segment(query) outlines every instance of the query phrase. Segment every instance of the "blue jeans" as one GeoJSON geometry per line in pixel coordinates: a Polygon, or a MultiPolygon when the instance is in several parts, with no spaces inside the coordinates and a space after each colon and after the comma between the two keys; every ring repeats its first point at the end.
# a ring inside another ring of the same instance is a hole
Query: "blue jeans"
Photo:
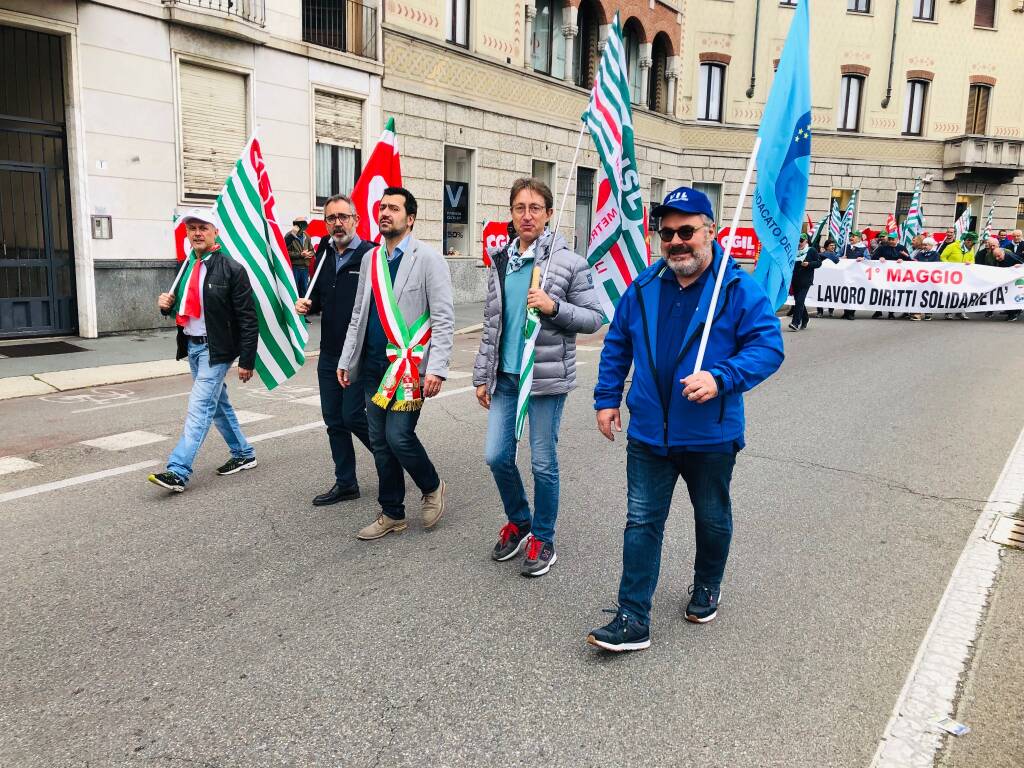
{"type": "Polygon", "coordinates": [[[297,293],[299,297],[303,297],[309,285],[309,271],[307,267],[297,267],[293,266],[293,275],[296,283],[297,293]]]}
{"type": "Polygon", "coordinates": [[[440,480],[434,466],[415,432],[416,425],[422,411],[393,411],[394,399],[384,410],[372,401],[387,367],[386,361],[373,361],[365,359],[360,376],[364,394],[369,437],[378,476],[378,500],[384,514],[393,519],[405,519],[405,486],[404,471],[408,473],[423,495],[439,489],[440,480]]]}
{"type": "Polygon", "coordinates": [[[649,623],[651,604],[659,576],[664,530],[677,480],[682,475],[694,510],[696,550],[694,565],[694,583],[715,590],[720,587],[729,551],[733,526],[729,489],[736,453],[710,453],[688,452],[659,456],[639,441],[629,440],[627,446],[627,524],[624,532],[623,567],[618,599],[620,608],[642,623],[649,623]]]}
{"type": "Polygon", "coordinates": [[[335,468],[335,479],[339,487],[345,489],[357,487],[356,464],[353,436],[357,438],[372,452],[367,426],[365,398],[361,382],[357,381],[347,388],[342,388],[337,379],[337,369],[338,355],[320,355],[317,369],[322,413],[327,429],[331,453],[335,468]]]}
{"type": "Polygon", "coordinates": [[[534,482],[534,512],[532,520],[523,482],[516,463],[515,421],[518,392],[518,376],[500,372],[491,400],[485,450],[485,459],[493,474],[508,520],[520,527],[529,527],[536,538],[553,544],[559,501],[559,473],[557,453],[558,432],[566,395],[531,396],[528,408],[531,465],[534,482]]]}
{"type": "Polygon", "coordinates": [[[228,398],[227,386],[224,381],[232,363],[209,364],[208,345],[189,342],[188,359],[194,383],[189,397],[186,419],[182,435],[168,462],[167,469],[187,482],[191,475],[193,462],[211,427],[215,425],[225,440],[233,458],[250,458],[255,456],[255,450],[248,442],[241,430],[237,418],[228,398]]]}

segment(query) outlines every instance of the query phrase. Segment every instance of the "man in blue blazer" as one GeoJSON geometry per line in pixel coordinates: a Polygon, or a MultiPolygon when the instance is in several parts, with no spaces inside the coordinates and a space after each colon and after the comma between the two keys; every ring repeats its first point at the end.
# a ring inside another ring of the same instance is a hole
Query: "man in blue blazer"
{"type": "Polygon", "coordinates": [[[605,340],[595,394],[598,429],[610,441],[621,428],[620,405],[626,379],[634,368],[627,403],[630,413],[627,437],[627,521],[624,534],[623,565],[615,619],[589,634],[588,643],[610,651],[638,650],[650,646],[650,607],[658,580],[664,529],[677,479],[683,477],[695,512],[696,550],[691,598],[684,612],[687,620],[701,624],[711,621],[717,613],[732,531],[730,482],[737,452],[744,447],[743,394],[777,371],[784,358],[779,322],[763,290],[733,261],[724,264],[720,249],[716,249],[714,214],[708,197],[693,188],[675,189],[651,214],[659,218],[662,259],[640,274],[621,298],[605,340]],[[701,369],[694,374],[697,352],[719,269],[726,269],[701,369]]]}

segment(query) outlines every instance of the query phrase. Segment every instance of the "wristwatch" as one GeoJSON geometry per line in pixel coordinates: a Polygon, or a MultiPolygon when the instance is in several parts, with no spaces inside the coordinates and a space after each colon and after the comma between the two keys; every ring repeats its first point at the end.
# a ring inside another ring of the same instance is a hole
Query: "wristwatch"
{"type": "Polygon", "coordinates": [[[556,317],[560,310],[560,301],[556,299],[553,300],[554,307],[550,317],[556,317]]]}

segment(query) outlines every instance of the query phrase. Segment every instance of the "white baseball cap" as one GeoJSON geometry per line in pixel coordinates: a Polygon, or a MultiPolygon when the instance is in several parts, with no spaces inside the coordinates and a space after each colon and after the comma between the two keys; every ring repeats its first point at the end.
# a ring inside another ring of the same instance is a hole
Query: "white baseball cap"
{"type": "Polygon", "coordinates": [[[219,228],[219,223],[217,218],[212,209],[206,208],[194,207],[186,210],[180,214],[180,218],[186,223],[190,221],[197,221],[210,224],[215,227],[219,228]]]}

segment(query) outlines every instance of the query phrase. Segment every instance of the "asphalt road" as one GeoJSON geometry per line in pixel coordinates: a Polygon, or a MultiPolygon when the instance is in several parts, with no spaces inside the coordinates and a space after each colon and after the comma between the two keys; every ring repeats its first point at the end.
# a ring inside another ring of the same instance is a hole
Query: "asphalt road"
{"type": "MultiPolygon", "coordinates": [[[[581,388],[568,400],[561,433],[562,509],[556,566],[542,579],[521,578],[516,563],[494,564],[488,555],[502,520],[497,492],[481,459],[486,418],[463,378],[453,378],[420,420],[420,433],[451,490],[450,511],[438,528],[425,533],[415,514],[407,533],[364,544],[353,535],[376,514],[374,473],[369,455],[359,448],[362,500],[329,508],[312,508],[309,499],[332,483],[325,435],[317,422],[315,363],[270,397],[256,384],[230,386],[236,407],[265,417],[244,427],[258,442],[259,469],[224,479],[212,472],[228,455],[218,434],[210,435],[187,493],[170,497],[145,481],[148,466],[12,499],[10,492],[165,459],[180,430],[188,382],[185,377],[0,403],[0,456],[16,456],[39,465],[0,476],[0,764],[6,768],[133,765],[258,766],[807,766],[867,766],[967,535],[1024,422],[1021,400],[1009,394],[1024,378],[1024,326],[999,322],[824,320],[787,337],[787,360],[779,374],[747,397],[748,435],[733,481],[736,532],[719,617],[707,626],[690,625],[681,616],[691,578],[693,533],[689,504],[680,488],[669,525],[649,651],[623,656],[602,655],[583,641],[615,603],[624,515],[624,440],[609,445],[594,429],[591,398],[601,338],[583,340],[581,388]],[[140,429],[154,436],[149,444],[111,451],[79,442],[140,429]]],[[[460,336],[454,369],[469,373],[477,335],[460,336]]]]}

